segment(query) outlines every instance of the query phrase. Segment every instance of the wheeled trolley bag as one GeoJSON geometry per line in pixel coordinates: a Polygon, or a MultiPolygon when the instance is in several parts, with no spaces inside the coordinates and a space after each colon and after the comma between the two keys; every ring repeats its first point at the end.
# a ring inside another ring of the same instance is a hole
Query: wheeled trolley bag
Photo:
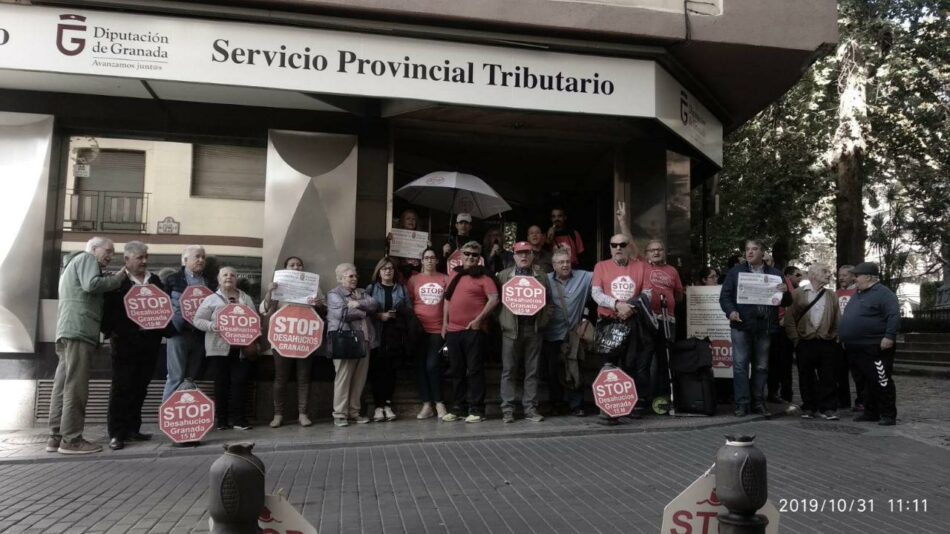
{"type": "Polygon", "coordinates": [[[679,412],[708,415],[716,414],[716,389],[712,366],[712,355],[708,339],[691,338],[686,340],[677,342],[671,347],[670,356],[670,366],[673,377],[675,410],[679,412]]]}

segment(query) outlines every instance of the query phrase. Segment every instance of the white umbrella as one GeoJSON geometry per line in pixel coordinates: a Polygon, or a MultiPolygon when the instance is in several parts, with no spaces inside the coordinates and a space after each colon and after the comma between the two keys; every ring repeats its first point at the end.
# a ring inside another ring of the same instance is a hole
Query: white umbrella
{"type": "Polygon", "coordinates": [[[469,213],[474,217],[484,219],[511,210],[511,206],[495,191],[480,178],[468,174],[446,171],[436,171],[419,178],[397,190],[395,194],[415,205],[457,213],[469,213]]]}

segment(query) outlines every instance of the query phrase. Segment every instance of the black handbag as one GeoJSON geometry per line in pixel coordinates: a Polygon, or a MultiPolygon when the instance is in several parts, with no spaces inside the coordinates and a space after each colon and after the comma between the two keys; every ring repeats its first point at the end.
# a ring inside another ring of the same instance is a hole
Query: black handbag
{"type": "Polygon", "coordinates": [[[613,355],[621,353],[625,350],[632,331],[632,326],[629,321],[601,321],[596,328],[596,333],[592,351],[604,355],[613,355]]]}
{"type": "Polygon", "coordinates": [[[364,342],[362,332],[355,330],[351,328],[344,330],[344,326],[348,324],[346,320],[347,314],[346,308],[338,330],[329,332],[328,336],[330,344],[330,353],[329,355],[331,359],[359,359],[366,356],[364,342]]]}

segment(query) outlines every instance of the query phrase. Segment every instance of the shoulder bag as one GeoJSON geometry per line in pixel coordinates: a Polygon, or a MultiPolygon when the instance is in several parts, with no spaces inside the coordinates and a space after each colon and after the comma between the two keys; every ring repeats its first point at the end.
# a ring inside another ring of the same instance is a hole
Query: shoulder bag
{"type": "Polygon", "coordinates": [[[347,324],[348,308],[345,307],[343,317],[337,330],[329,332],[328,337],[330,344],[330,348],[329,355],[331,359],[359,359],[365,357],[365,344],[363,339],[362,332],[350,328],[344,329],[347,324]]]}

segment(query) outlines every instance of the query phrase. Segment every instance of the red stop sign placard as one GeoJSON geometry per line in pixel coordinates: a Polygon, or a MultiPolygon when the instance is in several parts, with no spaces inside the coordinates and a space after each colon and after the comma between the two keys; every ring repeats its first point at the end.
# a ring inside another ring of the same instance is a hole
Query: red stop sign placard
{"type": "MultiPolygon", "coordinates": [[[[462,261],[463,255],[460,249],[452,253],[447,260],[447,269],[450,274],[454,269],[454,268],[462,265],[462,261]]],[[[483,266],[485,265],[484,260],[481,256],[479,256],[478,265],[483,266]]]]}
{"type": "Polygon", "coordinates": [[[193,324],[194,317],[202,301],[213,293],[210,289],[204,286],[188,286],[182,294],[179,299],[180,308],[183,319],[189,323],[193,324]]]}
{"type": "Polygon", "coordinates": [[[287,304],[274,314],[270,319],[268,333],[268,340],[274,350],[284,357],[293,358],[305,358],[320,347],[323,335],[324,323],[312,307],[291,304],[287,304]]]}
{"type": "Polygon", "coordinates": [[[125,295],[123,301],[128,318],[143,329],[150,330],[165,328],[172,319],[173,313],[170,297],[158,287],[152,284],[134,285],[125,295]]]}
{"type": "Polygon", "coordinates": [[[630,414],[634,407],[638,398],[635,384],[632,378],[620,369],[615,367],[605,367],[599,373],[592,386],[595,403],[608,417],[622,417],[630,414]]]}
{"type": "Polygon", "coordinates": [[[504,306],[515,315],[530,316],[539,312],[546,305],[546,293],[544,285],[532,276],[515,276],[503,285],[501,299],[504,306]]]}
{"type": "Polygon", "coordinates": [[[161,431],[175,443],[179,443],[200,441],[212,430],[214,423],[214,402],[198,389],[175,391],[159,408],[159,424],[161,431]]]}
{"type": "Polygon", "coordinates": [[[261,335],[261,322],[259,316],[250,306],[234,303],[227,305],[219,310],[216,321],[219,333],[224,340],[231,346],[247,346],[261,335]]]}

